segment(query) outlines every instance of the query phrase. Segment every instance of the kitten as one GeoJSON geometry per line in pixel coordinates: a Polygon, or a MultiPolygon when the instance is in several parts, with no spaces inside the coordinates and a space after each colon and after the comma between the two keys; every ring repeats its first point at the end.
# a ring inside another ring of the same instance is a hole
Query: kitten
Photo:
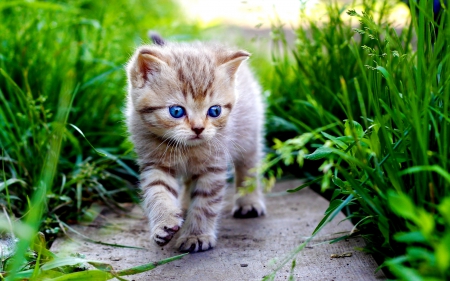
{"type": "Polygon", "coordinates": [[[256,178],[257,186],[255,192],[236,198],[233,215],[238,218],[257,217],[265,214],[265,204],[258,177],[253,168],[258,166],[262,157],[262,131],[264,120],[264,111],[260,88],[245,62],[251,54],[244,51],[235,50],[216,44],[190,43],[169,43],[153,38],[157,44],[139,47],[127,65],[128,89],[126,112],[127,125],[138,156],[144,207],[149,220],[152,239],[159,245],[165,245],[180,231],[175,246],[185,253],[209,250],[216,245],[216,226],[221,209],[226,185],[227,168],[230,163],[234,165],[236,187],[242,186],[246,177],[256,178]],[[180,179],[184,182],[184,191],[179,187],[180,179]],[[187,210],[185,217],[182,210],[187,210]]]}

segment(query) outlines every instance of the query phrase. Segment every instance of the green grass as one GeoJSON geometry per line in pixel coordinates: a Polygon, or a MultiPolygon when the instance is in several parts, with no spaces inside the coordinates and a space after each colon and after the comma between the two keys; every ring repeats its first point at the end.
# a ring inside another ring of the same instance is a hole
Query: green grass
{"type": "Polygon", "coordinates": [[[198,33],[199,29],[194,25],[187,25],[177,5],[171,1],[122,0],[113,2],[76,0],[66,1],[2,1],[0,3],[0,129],[1,164],[0,171],[0,198],[1,216],[0,231],[13,232],[19,240],[14,258],[0,258],[0,276],[7,274],[7,280],[16,280],[24,271],[33,270],[32,277],[40,276],[42,263],[62,259],[51,256],[28,259],[26,253],[30,246],[33,254],[44,255],[41,250],[33,247],[36,235],[40,229],[50,243],[61,230],[58,221],[73,222],[84,218],[92,202],[101,201],[106,205],[118,207],[121,201],[138,201],[135,184],[138,180],[131,144],[127,140],[121,111],[124,103],[125,81],[124,65],[136,46],[148,42],[147,35],[148,29],[157,30],[167,37],[198,33]]]}
{"type": "Polygon", "coordinates": [[[154,27],[169,35],[189,29],[181,22],[176,5],[163,1],[120,1],[111,6],[102,2],[80,1],[29,2],[25,1],[1,2],[0,9],[2,13],[0,75],[0,96],[2,103],[0,114],[2,158],[2,178],[11,183],[0,192],[8,194],[4,203],[10,212],[20,216],[27,208],[27,198],[36,188],[52,135],[55,115],[60,106],[59,100],[61,95],[70,95],[73,102],[69,109],[68,122],[74,126],[64,126],[63,133],[62,154],[58,164],[55,187],[48,195],[50,210],[57,206],[58,214],[76,220],[83,209],[100,196],[103,201],[112,204],[121,197],[130,198],[133,187],[125,179],[132,183],[138,180],[132,166],[131,146],[127,141],[121,113],[125,92],[124,64],[136,46],[147,41],[145,32],[154,27]],[[100,154],[90,147],[89,141],[96,147],[100,154]]]}
{"type": "Polygon", "coordinates": [[[59,155],[51,146],[57,128],[56,117],[58,110],[67,110],[61,134],[61,154],[58,160],[53,188],[46,191],[48,215],[57,214],[67,219],[77,220],[83,215],[82,211],[94,201],[100,199],[109,204],[114,204],[120,198],[134,197],[133,185],[138,179],[133,165],[132,146],[127,142],[121,114],[125,93],[125,77],[123,67],[135,47],[147,41],[146,34],[149,29],[157,29],[169,36],[184,32],[195,33],[198,28],[184,24],[176,5],[169,1],[117,1],[112,5],[101,2],[83,1],[49,1],[45,2],[13,1],[0,1],[1,22],[0,91],[1,106],[0,111],[2,162],[1,175],[2,181],[0,203],[7,207],[9,214],[19,217],[27,210],[31,194],[37,189],[45,160],[49,152],[59,155]],[[69,99],[70,106],[62,104],[62,98],[69,99]]]}
{"type": "Polygon", "coordinates": [[[275,49],[273,58],[279,78],[274,81],[269,110],[275,116],[282,116],[284,124],[295,127],[297,136],[285,142],[276,141],[271,164],[281,161],[288,165],[320,160],[319,175],[312,178],[324,189],[333,189],[330,206],[314,234],[333,217],[336,211],[343,210],[356,225],[357,231],[337,240],[355,236],[363,236],[367,244],[365,251],[374,254],[383,260],[387,273],[402,280],[448,280],[450,276],[450,204],[450,148],[449,88],[450,76],[450,18],[445,8],[441,22],[433,22],[431,1],[420,1],[420,6],[412,10],[411,24],[399,32],[392,28],[385,16],[389,11],[390,2],[363,1],[364,9],[350,10],[331,3],[327,5],[329,21],[320,27],[309,21],[309,28],[298,28],[296,46],[292,49],[281,39],[281,49],[275,49]],[[360,23],[352,34],[352,25],[342,20],[346,10],[349,15],[360,23]]]}

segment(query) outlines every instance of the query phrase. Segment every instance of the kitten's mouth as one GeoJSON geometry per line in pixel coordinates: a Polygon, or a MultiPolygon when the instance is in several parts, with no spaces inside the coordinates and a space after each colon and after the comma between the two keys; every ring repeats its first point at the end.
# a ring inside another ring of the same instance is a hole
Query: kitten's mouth
{"type": "Polygon", "coordinates": [[[190,138],[189,138],[187,143],[189,144],[187,145],[198,145],[204,142],[204,138],[200,136],[194,136],[190,138]]]}

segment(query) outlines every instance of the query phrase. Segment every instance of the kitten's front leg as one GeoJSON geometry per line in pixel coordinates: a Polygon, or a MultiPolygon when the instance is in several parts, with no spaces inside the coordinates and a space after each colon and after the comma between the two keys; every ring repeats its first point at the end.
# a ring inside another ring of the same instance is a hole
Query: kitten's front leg
{"type": "Polygon", "coordinates": [[[205,174],[193,176],[197,182],[191,193],[191,202],[187,213],[186,220],[181,231],[180,236],[177,241],[176,246],[181,252],[195,252],[208,250],[215,246],[216,242],[216,223],[222,207],[222,203],[226,186],[226,174],[227,168],[226,167],[209,167],[205,174]]]}
{"type": "Polygon", "coordinates": [[[144,205],[146,213],[148,217],[150,225],[151,237],[158,245],[162,246],[167,244],[173,237],[176,232],[180,229],[183,222],[182,213],[178,200],[178,185],[177,181],[168,168],[164,167],[153,167],[144,169],[141,175],[141,188],[143,192],[144,205]]]}

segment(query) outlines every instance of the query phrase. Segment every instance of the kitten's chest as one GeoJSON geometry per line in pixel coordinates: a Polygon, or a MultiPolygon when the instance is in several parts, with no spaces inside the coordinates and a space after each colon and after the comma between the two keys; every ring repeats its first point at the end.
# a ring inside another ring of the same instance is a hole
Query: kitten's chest
{"type": "Polygon", "coordinates": [[[211,167],[226,167],[228,163],[224,150],[220,150],[213,147],[209,147],[205,145],[206,146],[200,147],[201,146],[178,151],[177,155],[177,159],[172,159],[172,167],[176,170],[178,175],[191,175],[202,174],[206,170],[207,170],[211,167]]]}

